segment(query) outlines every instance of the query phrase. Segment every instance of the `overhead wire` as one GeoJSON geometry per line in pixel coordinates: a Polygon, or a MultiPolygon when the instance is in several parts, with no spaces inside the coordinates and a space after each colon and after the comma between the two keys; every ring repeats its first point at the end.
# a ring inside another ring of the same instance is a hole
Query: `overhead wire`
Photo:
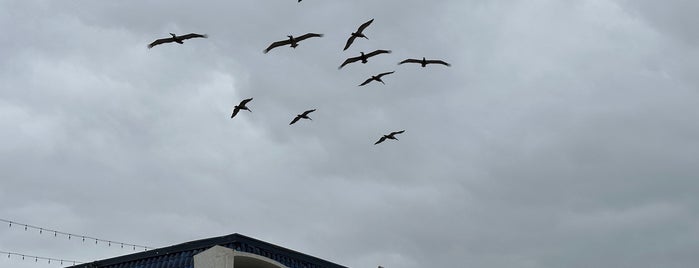
{"type": "Polygon", "coordinates": [[[127,247],[132,248],[134,251],[138,249],[142,249],[145,251],[150,249],[154,249],[154,247],[122,242],[113,240],[109,240],[90,236],[60,231],[54,229],[46,228],[10,220],[0,218],[0,222],[7,223],[10,228],[15,226],[19,227],[23,227],[25,231],[32,229],[38,231],[40,235],[45,233],[49,234],[53,234],[54,238],[60,235],[67,237],[70,241],[73,238],[77,238],[82,239],[82,243],[87,240],[92,241],[96,244],[100,242],[107,244],[110,248],[113,244],[118,245],[122,248],[127,247]]]}
{"type": "Polygon", "coordinates": [[[35,262],[38,262],[40,260],[44,261],[45,260],[50,265],[52,261],[61,265],[65,263],[72,263],[72,265],[81,264],[86,263],[84,262],[83,262],[72,260],[56,258],[37,256],[28,254],[24,254],[15,252],[1,251],[0,249],[0,254],[5,255],[9,258],[13,257],[11,256],[21,257],[24,261],[34,259],[35,262]]]}

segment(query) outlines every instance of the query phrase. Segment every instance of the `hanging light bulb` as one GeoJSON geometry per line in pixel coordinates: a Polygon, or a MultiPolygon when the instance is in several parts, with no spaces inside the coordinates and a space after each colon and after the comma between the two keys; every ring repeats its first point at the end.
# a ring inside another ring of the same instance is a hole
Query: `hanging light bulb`
{"type": "Polygon", "coordinates": [[[27,225],[24,225],[24,230],[27,231],[27,225]]]}
{"type": "Polygon", "coordinates": [[[43,230],[43,228],[40,228],[40,232],[38,233],[42,234],[43,230]]]}

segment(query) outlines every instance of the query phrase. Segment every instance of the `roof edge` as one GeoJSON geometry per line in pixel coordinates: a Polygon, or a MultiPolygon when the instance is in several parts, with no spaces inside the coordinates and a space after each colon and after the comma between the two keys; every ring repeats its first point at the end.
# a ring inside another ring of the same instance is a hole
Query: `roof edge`
{"type": "Polygon", "coordinates": [[[196,240],[173,245],[141,252],[134,253],[86,263],[70,267],[77,268],[100,267],[123,263],[130,262],[176,253],[194,250],[204,250],[214,246],[228,244],[237,242],[251,245],[257,247],[271,249],[275,251],[280,251],[293,256],[296,259],[312,263],[316,263],[333,267],[347,267],[306,254],[280,246],[237,233],[227,235],[196,240]]]}

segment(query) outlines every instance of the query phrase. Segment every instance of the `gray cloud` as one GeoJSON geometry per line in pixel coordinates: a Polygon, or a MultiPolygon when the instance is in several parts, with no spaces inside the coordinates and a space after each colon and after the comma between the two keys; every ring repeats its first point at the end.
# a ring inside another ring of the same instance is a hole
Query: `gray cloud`
{"type": "MultiPolygon", "coordinates": [[[[129,242],[158,246],[238,232],[352,267],[506,267],[690,267],[696,259],[699,211],[696,197],[699,151],[697,120],[696,36],[690,26],[696,5],[680,1],[663,2],[661,7],[649,1],[441,1],[426,3],[396,1],[310,2],[264,3],[197,2],[7,1],[0,4],[0,23],[8,26],[0,47],[0,171],[0,217],[129,242]],[[295,50],[283,46],[263,55],[262,51],[270,42],[309,32],[325,33],[323,38],[303,41],[295,50]],[[146,49],[147,44],[170,33],[208,33],[210,38],[146,49]],[[347,52],[341,50],[350,32],[370,18],[376,19],[366,32],[370,40],[358,40],[347,52]],[[376,49],[391,49],[393,53],[336,69],[345,58],[376,49]],[[401,59],[422,57],[446,59],[453,67],[396,65],[401,59]],[[356,86],[372,74],[394,70],[383,85],[356,86]],[[251,112],[229,119],[232,106],[252,96],[251,112]],[[372,145],[383,133],[406,129],[400,140],[372,145]],[[287,125],[295,114],[314,107],[313,120],[287,125]]],[[[99,259],[131,252],[7,228],[0,230],[0,250],[81,260],[99,259]]],[[[3,258],[5,266],[28,267],[36,264],[3,258]]]]}

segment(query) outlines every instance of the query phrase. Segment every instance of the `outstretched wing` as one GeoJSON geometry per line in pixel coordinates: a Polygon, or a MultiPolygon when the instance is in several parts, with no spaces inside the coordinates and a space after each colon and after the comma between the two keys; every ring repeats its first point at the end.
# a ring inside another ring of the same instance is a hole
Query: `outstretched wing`
{"type": "Polygon", "coordinates": [[[386,140],[386,137],[382,136],[378,141],[374,143],[374,145],[378,144],[386,140]]]}
{"type": "Polygon", "coordinates": [[[346,59],[346,60],[341,64],[342,65],[337,68],[340,69],[346,65],[350,63],[355,62],[361,59],[361,57],[357,56],[359,57],[354,57],[346,59]]]}
{"type": "Polygon", "coordinates": [[[343,50],[347,50],[351,45],[354,41],[356,37],[356,36],[353,35],[349,37],[343,50]]]}
{"type": "Polygon", "coordinates": [[[440,64],[448,66],[452,66],[450,64],[444,61],[440,60],[427,60],[426,63],[429,64],[440,64]]]}
{"type": "Polygon", "coordinates": [[[300,118],[299,116],[296,116],[290,123],[289,125],[291,125],[297,122],[300,118]]]}
{"type": "Polygon", "coordinates": [[[231,118],[235,117],[238,113],[240,109],[237,107],[235,107],[232,113],[231,118]]]}
{"type": "Polygon", "coordinates": [[[410,63],[420,63],[423,61],[416,59],[408,59],[404,60],[397,64],[401,65],[399,64],[410,63]]]}
{"type": "Polygon", "coordinates": [[[322,37],[323,35],[324,34],[308,33],[301,36],[295,38],[296,42],[304,40],[308,38],[315,37],[322,37]]]}
{"type": "Polygon", "coordinates": [[[157,45],[167,43],[174,42],[175,39],[171,37],[170,38],[166,38],[158,39],[148,45],[148,47],[149,49],[157,45]]]}
{"type": "Polygon", "coordinates": [[[248,98],[250,99],[245,99],[242,101],[241,101],[239,105],[242,106],[244,106],[254,98],[248,98]]]}
{"type": "Polygon", "coordinates": [[[392,135],[400,134],[405,132],[405,130],[400,130],[402,131],[398,131],[390,133],[389,136],[394,136],[392,135]]]}
{"type": "Polygon", "coordinates": [[[359,27],[357,32],[360,33],[372,23],[374,19],[372,19],[368,21],[363,24],[359,27]]]}
{"type": "Polygon", "coordinates": [[[287,40],[280,41],[274,42],[262,52],[267,53],[272,49],[276,47],[287,45],[291,44],[291,41],[287,39],[287,40]]]}
{"type": "Polygon", "coordinates": [[[316,111],[316,109],[313,109],[305,111],[305,112],[301,115],[306,116],[311,113],[315,111],[316,111]]]}
{"type": "Polygon", "coordinates": [[[194,38],[205,38],[209,37],[205,34],[201,34],[191,33],[184,35],[178,37],[182,40],[184,40],[194,38]]]}
{"type": "Polygon", "coordinates": [[[376,76],[379,78],[380,78],[386,75],[394,73],[396,71],[393,71],[389,72],[382,73],[376,76]]]}
{"type": "Polygon", "coordinates": [[[363,86],[369,83],[374,79],[372,78],[370,78],[368,79],[358,86],[363,86]]]}
{"type": "Polygon", "coordinates": [[[367,59],[369,57],[373,57],[373,56],[385,53],[391,53],[391,51],[389,50],[376,50],[372,52],[367,54],[366,55],[367,59]]]}

